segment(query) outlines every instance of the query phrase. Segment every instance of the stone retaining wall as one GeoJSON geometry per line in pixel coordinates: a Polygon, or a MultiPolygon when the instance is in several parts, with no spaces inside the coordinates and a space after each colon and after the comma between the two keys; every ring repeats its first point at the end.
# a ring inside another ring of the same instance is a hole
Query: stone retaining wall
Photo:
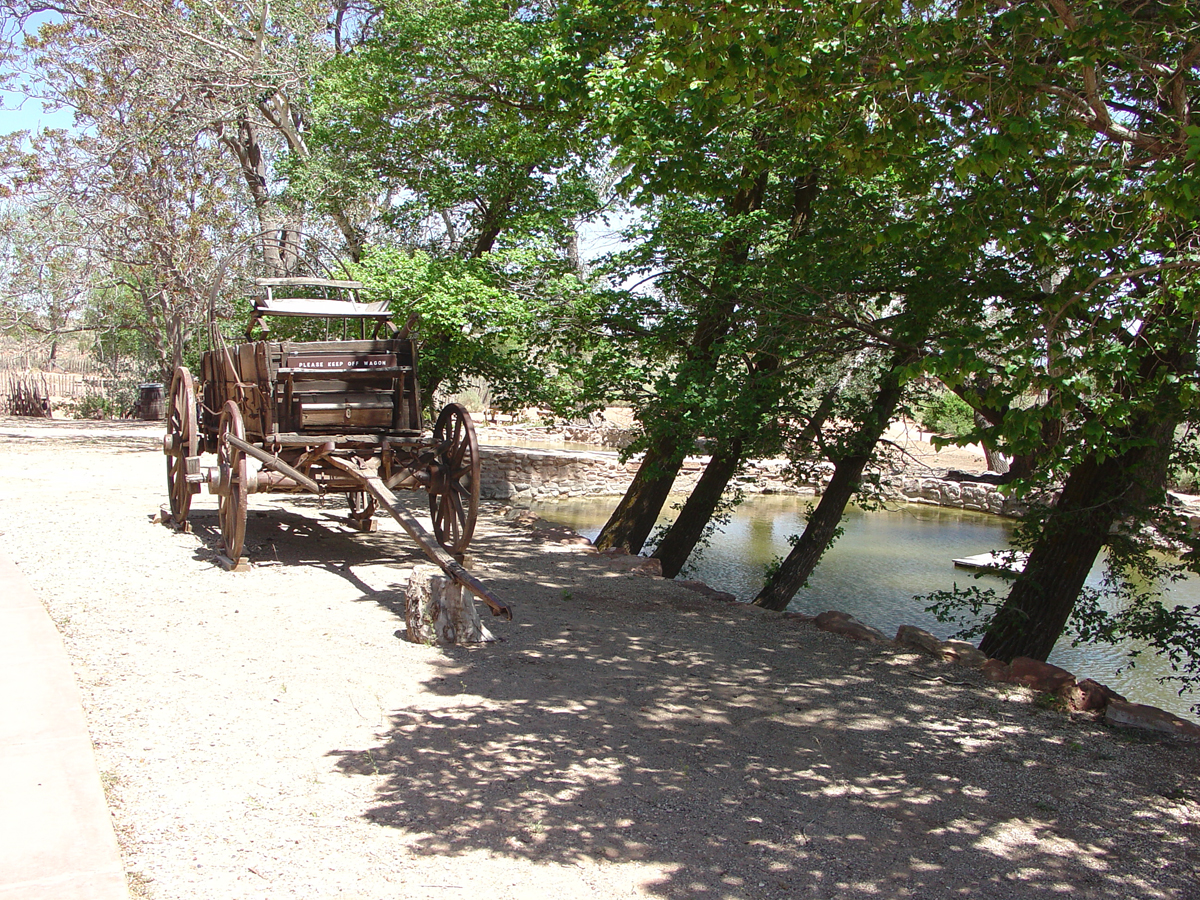
{"type": "MultiPolygon", "coordinates": [[[[584,497],[621,496],[637,470],[637,461],[621,463],[616,454],[484,446],[481,450],[482,467],[481,480],[481,496],[485,499],[522,503],[584,497]]],[[[701,462],[690,462],[674,485],[676,490],[689,490],[702,470],[701,462]]]]}
{"type": "Polygon", "coordinates": [[[984,512],[1009,517],[1018,517],[1024,514],[1027,507],[1003,494],[996,485],[978,482],[962,482],[932,477],[906,475],[884,479],[885,491],[889,499],[922,504],[984,512]]]}
{"type": "Polygon", "coordinates": [[[476,424],[476,431],[481,441],[486,443],[490,438],[505,441],[549,443],[562,442],[587,444],[599,447],[620,450],[628,446],[635,437],[635,432],[615,424],[607,423],[598,426],[565,424],[557,425],[508,425],[497,427],[481,424],[476,424]]]}
{"type": "MultiPolygon", "coordinates": [[[[485,446],[481,448],[482,466],[481,497],[515,503],[623,495],[638,466],[636,459],[622,464],[615,454],[485,446]]],[[[1025,508],[1006,497],[994,484],[962,482],[933,477],[905,475],[883,478],[885,494],[891,500],[986,512],[1006,516],[1020,516],[1025,508]]],[[[832,473],[832,466],[817,470],[813,481],[797,482],[785,477],[787,462],[781,459],[752,461],[734,483],[747,493],[820,494],[832,473]]],[[[692,490],[708,458],[688,458],[672,489],[678,493],[692,490]]]]}

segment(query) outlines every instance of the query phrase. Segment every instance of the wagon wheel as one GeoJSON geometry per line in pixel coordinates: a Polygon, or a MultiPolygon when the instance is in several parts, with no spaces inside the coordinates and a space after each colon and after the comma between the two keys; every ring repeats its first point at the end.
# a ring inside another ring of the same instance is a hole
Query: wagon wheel
{"type": "Polygon", "coordinates": [[[245,453],[227,441],[225,436],[231,434],[244,440],[245,432],[240,410],[234,401],[228,401],[222,409],[219,422],[217,456],[220,479],[218,490],[219,523],[226,556],[236,563],[240,558],[243,547],[247,520],[248,500],[248,467],[245,453]]]}
{"type": "Polygon", "coordinates": [[[429,500],[434,532],[440,544],[452,554],[464,553],[471,539],[477,518],[480,487],[480,460],[475,432],[469,413],[460,403],[446,405],[439,416],[434,429],[434,445],[437,456],[430,468],[429,500]]]}
{"type": "Polygon", "coordinates": [[[376,498],[369,491],[351,491],[346,494],[350,509],[349,518],[359,522],[369,520],[374,514],[377,508],[376,498]]]}
{"type": "Polygon", "coordinates": [[[186,522],[193,495],[199,492],[199,485],[187,482],[186,459],[200,455],[194,384],[188,368],[181,366],[175,370],[172,380],[166,424],[167,433],[164,439],[164,450],[167,460],[167,476],[170,510],[175,524],[181,526],[186,522]]]}

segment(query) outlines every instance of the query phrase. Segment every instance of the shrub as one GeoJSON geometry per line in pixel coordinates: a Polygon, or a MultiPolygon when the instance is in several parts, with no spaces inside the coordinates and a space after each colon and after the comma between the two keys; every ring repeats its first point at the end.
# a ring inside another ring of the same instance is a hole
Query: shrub
{"type": "Polygon", "coordinates": [[[956,437],[970,432],[974,427],[974,413],[970,406],[955,394],[949,391],[943,391],[929,397],[917,410],[917,418],[923,429],[934,433],[956,437]]]}
{"type": "Polygon", "coordinates": [[[119,417],[120,411],[116,409],[113,401],[101,394],[93,394],[84,397],[75,402],[71,411],[73,417],[79,419],[90,419],[99,420],[119,417]]]}

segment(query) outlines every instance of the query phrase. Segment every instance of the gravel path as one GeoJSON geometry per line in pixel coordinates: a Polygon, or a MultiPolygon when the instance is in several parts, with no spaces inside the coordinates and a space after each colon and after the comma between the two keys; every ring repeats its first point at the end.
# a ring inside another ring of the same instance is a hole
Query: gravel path
{"type": "Polygon", "coordinates": [[[190,536],[150,523],[166,494],[158,427],[0,421],[0,549],[19,565],[48,605],[72,656],[135,893],[160,900],[307,898],[711,897],[716,898],[1200,898],[1200,747],[1124,734],[1041,707],[1025,691],[984,684],[976,673],[887,648],[855,644],[762,611],[707,601],[671,582],[623,574],[576,544],[484,515],[470,565],[516,608],[515,623],[488,622],[503,643],[443,650],[403,641],[403,593],[416,548],[389,520],[370,536],[343,527],[341,501],[252,497],[247,543],[253,571],[230,575],[215,565],[216,521],[214,498],[199,496],[190,536]]]}

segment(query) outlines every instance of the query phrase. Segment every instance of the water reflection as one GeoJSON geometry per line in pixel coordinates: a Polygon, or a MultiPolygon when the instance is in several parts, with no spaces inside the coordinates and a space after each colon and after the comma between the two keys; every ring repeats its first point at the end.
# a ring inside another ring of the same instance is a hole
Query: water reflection
{"type": "MultiPolygon", "coordinates": [[[[952,565],[952,559],[1007,548],[1013,522],[979,513],[917,505],[868,512],[852,508],[843,520],[844,535],[828,552],[807,585],[793,600],[789,609],[813,615],[828,609],[842,609],[891,636],[901,624],[917,625],[945,638],[951,635],[952,627],[938,623],[915,595],[967,585],[993,586],[1002,597],[1007,588],[1004,579],[992,575],[978,576],[952,565]]],[[[699,554],[694,554],[682,576],[696,578],[747,601],[763,586],[765,566],[790,551],[788,536],[801,532],[811,498],[788,496],[754,496],[745,502],[699,554]]],[[[1049,660],[1083,677],[1093,677],[1137,702],[1149,703],[1196,720],[1187,708],[1191,702],[1178,696],[1172,686],[1158,684],[1157,678],[1168,673],[1168,666],[1156,657],[1142,656],[1136,669],[1121,671],[1129,646],[1072,647],[1066,639],[1058,644],[1049,660]]],[[[539,504],[534,507],[543,518],[570,526],[588,538],[595,538],[616,501],[612,498],[539,504]]],[[[1194,578],[1171,587],[1170,597],[1173,603],[1200,604],[1200,581],[1194,578]]],[[[1088,582],[1098,587],[1101,572],[1098,565],[1088,582]]],[[[676,513],[672,511],[659,522],[667,525],[676,513]]]]}

